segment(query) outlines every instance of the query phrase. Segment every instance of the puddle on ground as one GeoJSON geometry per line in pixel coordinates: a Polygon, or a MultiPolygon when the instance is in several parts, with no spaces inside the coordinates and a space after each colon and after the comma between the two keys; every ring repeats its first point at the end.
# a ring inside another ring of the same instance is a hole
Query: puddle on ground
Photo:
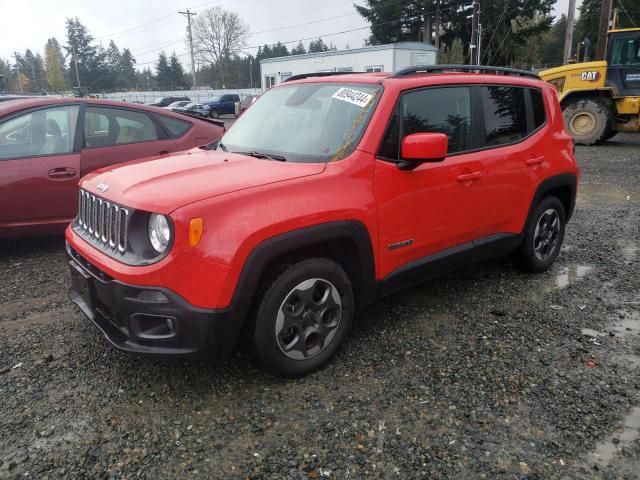
{"type": "Polygon", "coordinates": [[[588,265],[573,265],[566,267],[562,267],[558,272],[554,280],[553,288],[564,288],[571,284],[580,280],[593,270],[593,267],[588,265]]]}
{"type": "Polygon", "coordinates": [[[582,280],[586,276],[593,271],[593,267],[589,265],[571,265],[558,268],[556,272],[551,272],[551,275],[544,279],[540,287],[530,290],[528,295],[529,299],[535,302],[541,302],[544,296],[556,290],[565,288],[572,284],[582,280]]]}
{"type": "MultiPolygon", "coordinates": [[[[640,406],[636,406],[629,414],[624,417],[622,424],[618,429],[601,441],[597,443],[595,451],[589,454],[589,461],[596,462],[601,466],[606,466],[620,453],[623,448],[628,447],[640,437],[640,406]]],[[[613,322],[611,330],[616,336],[624,338],[635,338],[633,348],[637,345],[640,333],[640,312],[635,312],[613,322]]],[[[640,355],[629,353],[621,356],[625,361],[629,362],[632,368],[636,368],[640,367],[640,355]]],[[[583,329],[581,333],[594,337],[601,336],[601,332],[587,329],[583,329]]]]}
{"type": "Polygon", "coordinates": [[[619,187],[614,185],[600,184],[587,184],[581,183],[578,188],[577,203],[581,205],[594,205],[606,203],[623,203],[627,202],[636,205],[640,204],[640,192],[631,190],[630,188],[619,187]]]}
{"type": "Polygon", "coordinates": [[[617,431],[610,435],[602,441],[598,443],[594,452],[590,454],[591,459],[606,467],[615,457],[620,452],[622,448],[630,446],[636,439],[640,438],[640,407],[636,407],[623,419],[623,424],[617,431]]]}

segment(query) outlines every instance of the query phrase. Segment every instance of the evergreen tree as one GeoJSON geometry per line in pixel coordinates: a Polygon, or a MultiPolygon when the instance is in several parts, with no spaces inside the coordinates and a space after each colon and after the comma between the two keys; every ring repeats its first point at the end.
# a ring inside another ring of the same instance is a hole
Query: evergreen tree
{"type": "Polygon", "coordinates": [[[305,48],[302,42],[301,41],[297,44],[298,45],[291,50],[291,55],[296,55],[303,54],[307,53],[305,48]]]}
{"type": "Polygon", "coordinates": [[[124,48],[120,60],[121,60],[120,71],[120,79],[121,83],[125,89],[130,89],[136,87],[136,72],[135,67],[136,61],[131,52],[128,48],[124,48]]]}
{"type": "Polygon", "coordinates": [[[46,77],[49,87],[52,91],[57,93],[63,91],[67,88],[67,85],[64,74],[64,64],[60,46],[58,42],[55,38],[50,38],[45,46],[45,55],[46,77]]]}
{"type": "Polygon", "coordinates": [[[66,51],[66,56],[70,58],[68,74],[69,78],[69,82],[72,86],[77,84],[75,66],[77,61],[81,86],[87,86],[92,92],[100,88],[101,78],[104,73],[103,64],[105,53],[98,47],[92,44],[93,38],[85,26],[80,21],[77,17],[75,18],[67,18],[66,26],[67,30],[67,44],[63,47],[66,51]]]}
{"type": "Polygon", "coordinates": [[[171,68],[169,65],[165,51],[161,51],[159,55],[157,64],[156,65],[156,81],[159,89],[170,89],[172,84],[172,77],[171,68]]]}
{"type": "Polygon", "coordinates": [[[183,67],[178,58],[177,54],[173,52],[170,58],[169,63],[169,67],[171,82],[171,89],[183,89],[188,86],[189,83],[185,80],[185,73],[183,67]]]}
{"type": "Polygon", "coordinates": [[[310,42],[308,51],[310,52],[308,53],[313,53],[324,52],[329,50],[329,48],[320,37],[316,40],[310,42]]]}

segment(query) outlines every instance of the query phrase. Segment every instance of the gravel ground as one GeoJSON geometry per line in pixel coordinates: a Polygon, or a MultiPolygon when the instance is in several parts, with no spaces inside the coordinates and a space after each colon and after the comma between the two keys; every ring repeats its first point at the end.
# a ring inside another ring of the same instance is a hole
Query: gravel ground
{"type": "Polygon", "coordinates": [[[620,135],[604,145],[577,149],[583,174],[578,203],[560,258],[550,272],[534,276],[514,271],[505,259],[470,268],[378,302],[358,314],[356,330],[337,358],[325,369],[300,380],[286,381],[263,375],[240,353],[227,365],[213,366],[205,363],[169,364],[130,356],[115,350],[66,298],[68,276],[61,238],[0,242],[0,478],[238,478],[518,478],[541,479],[639,478],[640,474],[640,278],[640,136],[620,135]]]}

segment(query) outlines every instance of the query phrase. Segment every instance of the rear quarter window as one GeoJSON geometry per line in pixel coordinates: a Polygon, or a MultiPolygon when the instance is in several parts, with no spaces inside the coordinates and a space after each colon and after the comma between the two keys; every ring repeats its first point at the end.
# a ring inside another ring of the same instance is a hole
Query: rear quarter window
{"type": "Polygon", "coordinates": [[[537,130],[540,127],[546,122],[546,112],[544,103],[544,99],[542,93],[539,89],[530,89],[531,99],[533,114],[534,124],[532,130],[533,131],[537,130]]]}
{"type": "Polygon", "coordinates": [[[479,88],[480,92],[484,122],[484,146],[495,146],[504,145],[516,142],[527,136],[529,132],[527,126],[527,114],[525,98],[526,89],[521,87],[503,86],[484,86],[479,88]]]}
{"type": "Polygon", "coordinates": [[[172,137],[179,137],[183,135],[190,129],[192,125],[190,122],[162,115],[158,115],[158,119],[163,126],[168,130],[172,137]]]}

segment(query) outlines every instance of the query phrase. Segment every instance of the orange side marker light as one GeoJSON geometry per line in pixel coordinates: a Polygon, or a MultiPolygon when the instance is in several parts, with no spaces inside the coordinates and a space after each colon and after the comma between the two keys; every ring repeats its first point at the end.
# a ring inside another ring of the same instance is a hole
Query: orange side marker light
{"type": "Polygon", "coordinates": [[[198,218],[194,218],[190,220],[189,227],[189,246],[193,248],[193,247],[197,247],[201,239],[203,232],[203,219],[199,217],[198,218]]]}

